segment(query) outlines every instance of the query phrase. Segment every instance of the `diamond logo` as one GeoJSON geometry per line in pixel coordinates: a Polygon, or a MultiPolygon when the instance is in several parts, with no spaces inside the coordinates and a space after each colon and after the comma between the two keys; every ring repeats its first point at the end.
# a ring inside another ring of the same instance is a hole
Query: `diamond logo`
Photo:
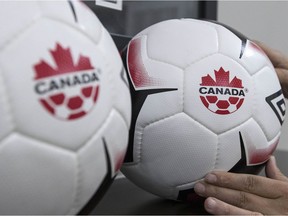
{"type": "Polygon", "coordinates": [[[282,92],[281,88],[280,90],[272,94],[267,97],[266,96],[266,101],[269,105],[275,114],[278,119],[280,124],[282,125],[284,121],[285,116],[286,108],[284,97],[282,93],[282,92]]]}

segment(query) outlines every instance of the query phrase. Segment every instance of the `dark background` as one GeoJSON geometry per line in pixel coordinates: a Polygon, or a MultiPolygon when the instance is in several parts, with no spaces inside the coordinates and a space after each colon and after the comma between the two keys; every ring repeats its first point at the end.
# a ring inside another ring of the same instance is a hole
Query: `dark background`
{"type": "Polygon", "coordinates": [[[217,16],[217,1],[162,1],[164,0],[156,1],[152,0],[138,1],[123,1],[123,7],[122,11],[112,9],[99,6],[95,5],[95,1],[84,1],[94,12],[100,20],[110,33],[123,35],[131,37],[147,27],[158,22],[163,21],[168,19],[183,18],[194,18],[216,20],[217,16]]]}

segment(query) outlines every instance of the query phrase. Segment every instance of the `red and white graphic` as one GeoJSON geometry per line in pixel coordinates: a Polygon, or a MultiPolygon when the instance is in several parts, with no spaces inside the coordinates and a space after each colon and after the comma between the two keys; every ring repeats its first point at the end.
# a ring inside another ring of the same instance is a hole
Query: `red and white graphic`
{"type": "Polygon", "coordinates": [[[40,60],[40,62],[34,65],[35,77],[35,91],[39,96],[39,101],[47,111],[56,117],[65,120],[73,120],[85,116],[94,106],[96,104],[99,93],[99,69],[95,69],[91,64],[89,57],[84,56],[80,54],[77,63],[74,63],[70,48],[64,48],[57,42],[55,50],[50,50],[50,53],[56,65],[56,69],[44,60],[40,60]]]}
{"type": "Polygon", "coordinates": [[[143,49],[142,48],[142,38],[141,37],[131,40],[131,41],[128,47],[127,56],[127,62],[129,75],[133,85],[136,90],[148,88],[147,87],[161,86],[159,85],[163,84],[160,80],[149,75],[149,74],[145,67],[142,56],[143,49]]]}
{"type": "Polygon", "coordinates": [[[242,105],[244,101],[245,97],[245,92],[244,88],[242,84],[242,80],[235,76],[230,82],[230,71],[226,71],[221,67],[218,71],[214,69],[215,80],[209,75],[202,77],[202,82],[199,89],[200,98],[205,107],[214,113],[222,115],[230,114],[237,111],[242,105]]]}

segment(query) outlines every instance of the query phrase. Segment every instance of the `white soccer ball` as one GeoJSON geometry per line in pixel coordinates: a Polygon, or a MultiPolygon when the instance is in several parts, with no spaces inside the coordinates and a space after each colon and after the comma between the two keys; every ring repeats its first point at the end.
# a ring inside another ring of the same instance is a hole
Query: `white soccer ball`
{"type": "Polygon", "coordinates": [[[0,214],[50,215],[55,214],[61,215],[68,214],[88,214],[100,196],[119,170],[126,152],[130,122],[131,108],[130,94],[127,79],[119,53],[111,37],[95,15],[82,2],[68,1],[0,1],[0,8],[0,159],[0,214]]]}
{"type": "Polygon", "coordinates": [[[243,36],[219,24],[191,19],[180,19],[164,21],[149,27],[138,34],[130,41],[124,56],[131,83],[132,105],[132,118],[129,147],[122,170],[125,175],[136,184],[146,190],[163,197],[176,200],[193,200],[193,189],[195,182],[201,179],[209,172],[213,170],[221,170],[234,172],[257,173],[275,149],[280,137],[280,129],[284,119],[285,109],[285,104],[278,78],[270,61],[260,48],[254,43],[243,36]]]}

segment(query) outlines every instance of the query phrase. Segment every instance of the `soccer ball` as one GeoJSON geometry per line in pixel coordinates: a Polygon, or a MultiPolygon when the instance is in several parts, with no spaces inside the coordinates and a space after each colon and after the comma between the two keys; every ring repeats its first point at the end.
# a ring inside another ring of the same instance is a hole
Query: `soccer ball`
{"type": "Polygon", "coordinates": [[[94,14],[82,2],[70,1],[0,1],[0,8],[0,130],[0,214],[35,214],[39,215],[48,214],[88,214],[119,170],[126,152],[131,114],[131,103],[127,77],[118,51],[109,34],[94,14]]]}
{"type": "Polygon", "coordinates": [[[132,119],[129,145],[122,170],[125,175],[136,184],[144,189],[162,197],[170,199],[191,201],[196,197],[193,191],[194,184],[212,170],[221,170],[233,172],[257,173],[263,166],[276,147],[280,137],[280,129],[284,119],[285,109],[285,104],[278,78],[270,61],[260,48],[254,43],[235,31],[216,23],[191,19],[177,19],[164,21],[149,27],[138,34],[130,41],[123,55],[131,83],[132,107],[132,119]]]}

